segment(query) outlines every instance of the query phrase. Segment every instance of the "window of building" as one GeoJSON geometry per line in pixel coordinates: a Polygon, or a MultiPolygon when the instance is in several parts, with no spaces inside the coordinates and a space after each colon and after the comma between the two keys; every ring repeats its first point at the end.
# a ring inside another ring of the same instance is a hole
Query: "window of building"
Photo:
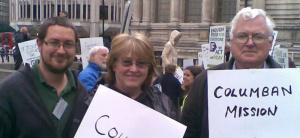
{"type": "Polygon", "coordinates": [[[156,21],[159,23],[169,23],[170,21],[170,0],[157,0],[157,14],[156,18],[157,17],[156,21]]]}
{"type": "MultiPolygon", "coordinates": [[[[107,20],[108,18],[108,6],[104,6],[104,19],[107,20]]],[[[103,6],[102,5],[98,6],[100,7],[99,10],[100,8],[99,13],[99,19],[103,19],[103,12],[102,14],[103,6]]]]}
{"type": "Polygon", "coordinates": [[[185,7],[186,7],[185,10],[185,22],[189,22],[188,23],[192,22],[197,23],[197,22],[201,22],[201,18],[202,6],[202,0],[186,0],[185,7]]]}
{"type": "Polygon", "coordinates": [[[217,22],[230,22],[232,20],[236,13],[236,0],[218,0],[217,11],[217,22]]]}

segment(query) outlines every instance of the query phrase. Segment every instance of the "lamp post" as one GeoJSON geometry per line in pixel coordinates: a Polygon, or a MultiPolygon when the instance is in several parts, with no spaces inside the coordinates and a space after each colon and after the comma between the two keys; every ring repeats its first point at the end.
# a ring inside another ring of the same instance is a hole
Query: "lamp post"
{"type": "Polygon", "coordinates": [[[102,0],[102,12],[101,10],[102,14],[102,24],[103,22],[102,31],[103,29],[102,36],[104,40],[104,28],[105,14],[105,9],[103,8],[105,8],[104,4],[104,0],[102,0]]]}

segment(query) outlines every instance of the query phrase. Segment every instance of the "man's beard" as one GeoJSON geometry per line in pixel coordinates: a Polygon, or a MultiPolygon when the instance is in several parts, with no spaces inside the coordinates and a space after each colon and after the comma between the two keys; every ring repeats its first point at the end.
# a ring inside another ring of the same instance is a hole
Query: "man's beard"
{"type": "Polygon", "coordinates": [[[103,63],[99,65],[101,69],[106,70],[106,63],[103,63]]]}
{"type": "Polygon", "coordinates": [[[69,63],[68,61],[67,64],[64,68],[60,69],[58,69],[54,67],[50,64],[44,60],[43,56],[41,55],[42,56],[42,60],[45,66],[48,70],[49,71],[55,74],[62,74],[66,72],[68,68],[72,65],[73,62],[69,63]]]}

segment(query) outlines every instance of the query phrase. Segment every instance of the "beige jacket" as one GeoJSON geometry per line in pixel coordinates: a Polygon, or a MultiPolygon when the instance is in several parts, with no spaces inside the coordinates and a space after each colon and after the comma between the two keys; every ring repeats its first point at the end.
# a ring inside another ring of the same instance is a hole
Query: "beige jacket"
{"type": "Polygon", "coordinates": [[[162,65],[164,69],[166,65],[171,64],[177,65],[178,52],[177,51],[175,47],[177,42],[178,42],[181,36],[181,33],[179,31],[175,30],[171,32],[169,41],[166,43],[162,53],[162,65]]]}

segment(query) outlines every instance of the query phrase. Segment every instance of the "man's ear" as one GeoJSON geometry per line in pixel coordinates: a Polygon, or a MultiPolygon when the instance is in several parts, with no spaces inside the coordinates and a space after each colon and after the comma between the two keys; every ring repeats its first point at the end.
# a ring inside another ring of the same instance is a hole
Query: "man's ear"
{"type": "Polygon", "coordinates": [[[43,42],[39,39],[38,38],[36,42],[40,53],[41,53],[41,48],[43,44],[43,42]]]}

